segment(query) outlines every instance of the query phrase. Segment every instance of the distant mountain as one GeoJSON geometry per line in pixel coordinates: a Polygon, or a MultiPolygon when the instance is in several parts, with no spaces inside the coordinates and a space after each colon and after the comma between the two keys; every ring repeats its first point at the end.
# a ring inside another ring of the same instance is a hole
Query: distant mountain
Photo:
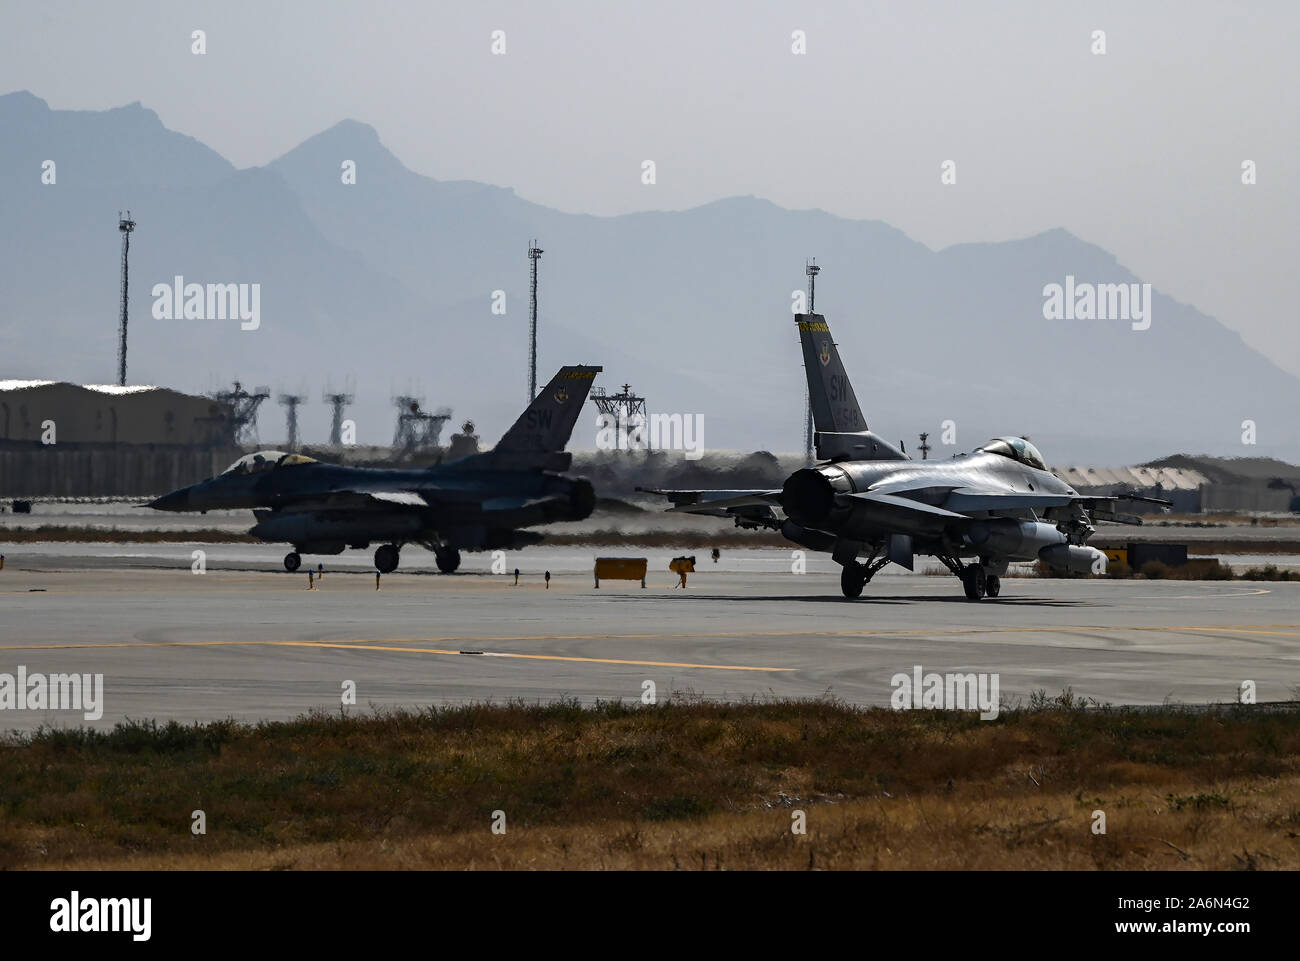
{"type": "MultiPolygon", "coordinates": [[[[261,169],[239,171],[201,143],[168,130],[140,104],[102,112],[53,111],[29,93],[0,96],[0,183],[8,228],[0,255],[0,376],[110,381],[114,366],[118,268],[115,214],[128,206],[139,225],[132,244],[131,379],[194,390],[231,378],[309,393],[301,418],[305,437],[322,439],[329,414],[318,398],[326,380],[355,379],[358,441],[383,444],[392,434],[391,394],[420,383],[429,407],[451,405],[457,419],[473,417],[486,443],[498,437],[524,404],[528,301],[527,242],[541,243],[539,378],[563,363],[604,363],[608,390],[628,381],[659,412],[702,413],[710,448],[794,450],[802,444],[803,378],[789,306],[810,255],[821,265],[816,308],[827,315],[873,429],[914,449],[917,432],[928,431],[937,456],[970,449],[995,433],[1028,433],[1053,462],[1135,463],[1172,450],[1293,458],[1300,445],[1300,384],[1215,320],[1156,291],[1150,330],[1136,331],[1127,320],[1044,320],[1044,286],[1053,283],[1141,283],[1108,253],[1059,229],[1008,243],[958,245],[935,253],[884,223],[781,208],[755,197],[733,197],[687,211],[596,217],[563,213],[526,201],[504,187],[428,178],[406,169],[368,125],[344,120],[261,169]],[[178,274],[197,282],[261,283],[262,329],[241,332],[237,322],[154,320],[149,288],[178,274]],[[41,184],[41,162],[57,161],[57,186],[41,184]],[[1244,420],[1256,422],[1257,446],[1241,444],[1244,420]],[[491,313],[495,290],[505,291],[506,315],[491,313]],[[947,420],[955,421],[956,445],[940,444],[947,420]],[[356,184],[342,183],[344,161],[355,163],[356,184]]],[[[268,406],[260,417],[263,440],[283,437],[281,412],[268,406]]],[[[575,433],[576,446],[593,446],[595,412],[575,433]]]]}

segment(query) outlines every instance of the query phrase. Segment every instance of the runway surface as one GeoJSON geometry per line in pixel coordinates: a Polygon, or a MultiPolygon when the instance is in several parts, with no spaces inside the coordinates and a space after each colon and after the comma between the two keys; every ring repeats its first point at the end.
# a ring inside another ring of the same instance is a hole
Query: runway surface
{"type": "Polygon", "coordinates": [[[997,672],[1004,703],[1024,702],[1035,691],[1074,693],[1113,703],[1232,701],[1244,679],[1255,681],[1258,701],[1291,699],[1300,683],[1300,583],[1125,581],[1006,578],[998,601],[967,602],[953,577],[881,573],[855,603],[840,597],[836,567],[825,556],[807,555],[807,573],[793,573],[791,551],[727,551],[717,565],[697,551],[697,572],[682,591],[667,570],[669,551],[532,549],[504,556],[507,569],[521,567],[521,583],[490,572],[491,554],[467,555],[460,574],[428,574],[431,558],[416,548],[403,553],[403,570],[384,577],[379,592],[363,552],[325,559],[327,572],[319,590],[308,592],[306,574],[279,570],[281,551],[249,545],[39,544],[10,548],[0,579],[0,672],[104,674],[103,717],[85,722],[81,711],[0,709],[0,728],[29,730],[40,725],[104,727],[123,719],[287,719],[313,708],[339,710],[344,682],[355,682],[357,706],[409,707],[477,701],[640,698],[646,679],[663,695],[688,693],[711,698],[833,696],[859,704],[888,705],[893,675],[921,665],[926,672],[997,672]],[[649,583],[607,582],[593,590],[590,566],[594,554],[650,557],[649,583]],[[193,550],[205,550],[206,574],[192,574],[193,550]],[[549,568],[554,574],[548,591],[540,574],[549,568]]]}

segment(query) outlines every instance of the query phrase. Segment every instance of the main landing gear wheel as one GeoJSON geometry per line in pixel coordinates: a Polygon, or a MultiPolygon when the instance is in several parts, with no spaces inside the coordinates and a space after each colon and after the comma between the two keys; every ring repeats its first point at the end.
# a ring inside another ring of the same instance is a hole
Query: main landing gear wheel
{"type": "Polygon", "coordinates": [[[843,566],[841,573],[841,588],[845,598],[854,599],[861,596],[865,584],[869,578],[865,567],[855,562],[843,566]]]}
{"type": "Polygon", "coordinates": [[[398,567],[399,561],[399,550],[397,546],[389,544],[380,547],[375,551],[374,560],[376,569],[381,573],[390,573],[398,567]]]}
{"type": "Polygon", "coordinates": [[[984,569],[979,566],[970,566],[963,571],[961,578],[967,599],[974,601],[979,601],[984,597],[987,591],[987,578],[984,569]]]}
{"type": "Polygon", "coordinates": [[[453,547],[451,548],[440,548],[435,551],[435,562],[440,571],[444,573],[452,573],[458,569],[461,561],[461,556],[459,550],[453,547]]]}
{"type": "Polygon", "coordinates": [[[1000,595],[1000,577],[996,575],[988,575],[986,578],[985,591],[987,597],[996,598],[1000,595]]]}
{"type": "Polygon", "coordinates": [[[291,552],[285,555],[283,562],[286,571],[291,573],[297,571],[301,564],[301,558],[299,553],[295,552],[291,552]]]}

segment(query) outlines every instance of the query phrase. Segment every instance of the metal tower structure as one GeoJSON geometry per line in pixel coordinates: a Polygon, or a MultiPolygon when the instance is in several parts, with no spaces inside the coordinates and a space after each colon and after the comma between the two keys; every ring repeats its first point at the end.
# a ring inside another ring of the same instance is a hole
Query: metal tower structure
{"type": "Polygon", "coordinates": [[[136,226],[128,209],[124,218],[119,210],[119,230],[122,235],[120,309],[118,356],[118,386],[126,386],[128,311],[128,261],[130,237],[136,226]]]}
{"type": "Polygon", "coordinates": [[[439,444],[442,427],[452,414],[450,408],[444,408],[435,413],[429,413],[421,410],[422,398],[402,394],[393,399],[399,411],[392,447],[396,456],[405,457],[436,448],[439,444]]]}
{"type": "MultiPolygon", "coordinates": [[[[811,464],[815,461],[814,438],[814,426],[811,405],[811,394],[810,389],[805,398],[805,456],[807,464],[811,464]]],[[[808,278],[808,314],[815,313],[815,281],[820,270],[814,258],[806,262],[805,272],[808,278]]]]}
{"type": "Polygon", "coordinates": [[[228,420],[222,417],[222,429],[224,433],[220,440],[235,446],[258,446],[258,441],[256,421],[258,408],[269,396],[269,387],[258,387],[251,393],[244,390],[240,382],[234,381],[232,390],[214,392],[210,396],[220,404],[226,406],[230,412],[228,420]]]}
{"type": "Polygon", "coordinates": [[[277,401],[286,408],[286,413],[288,436],[287,447],[289,452],[295,452],[298,447],[298,417],[297,412],[300,405],[306,402],[306,397],[301,395],[281,394],[277,401]]]}
{"type": "MultiPolygon", "coordinates": [[[[621,393],[610,395],[606,393],[603,387],[593,387],[590,399],[602,414],[613,417],[615,423],[621,430],[639,426],[646,432],[649,428],[649,423],[645,398],[632,393],[629,384],[623,384],[621,393]]],[[[645,432],[644,437],[647,451],[649,448],[649,435],[645,432]]]]}
{"type": "Polygon", "coordinates": [[[537,318],[538,261],[544,251],[537,246],[537,240],[532,240],[529,245],[528,256],[530,260],[530,310],[529,369],[528,376],[529,380],[528,403],[531,404],[536,395],[537,318]]]}
{"type": "Polygon", "coordinates": [[[924,432],[919,434],[920,442],[919,449],[921,452],[923,461],[924,460],[928,459],[928,454],[931,449],[930,445],[928,445],[928,433],[924,432]]]}
{"type": "Polygon", "coordinates": [[[333,393],[327,388],[323,395],[323,402],[331,405],[332,410],[330,436],[329,443],[335,446],[342,445],[341,434],[344,408],[354,402],[354,394],[350,392],[333,393]]]}

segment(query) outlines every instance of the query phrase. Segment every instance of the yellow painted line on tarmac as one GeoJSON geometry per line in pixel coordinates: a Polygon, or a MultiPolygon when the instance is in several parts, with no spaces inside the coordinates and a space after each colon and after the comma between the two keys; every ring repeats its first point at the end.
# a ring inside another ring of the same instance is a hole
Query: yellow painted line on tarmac
{"type": "MultiPolygon", "coordinates": [[[[510,642],[578,641],[599,640],[618,641],[753,638],[953,636],[1016,634],[1041,634],[1141,632],[1169,633],[1182,632],[1300,637],[1300,624],[1228,624],[1224,625],[1130,625],[987,627],[934,629],[817,631],[797,630],[726,632],[510,635],[485,637],[445,636],[414,638],[376,638],[280,640],[127,641],[115,642],[0,645],[0,651],[188,647],[263,646],[296,646],[449,655],[464,655],[464,649],[399,646],[454,643],[474,646],[510,642]]],[[[785,671],[793,669],[586,657],[528,653],[475,651],[475,656],[727,670],[785,671]]]]}
{"type": "Polygon", "coordinates": [[[802,630],[718,632],[587,634],[504,635],[485,637],[443,636],[416,638],[352,639],[344,642],[363,646],[372,643],[415,644],[456,642],[479,643],[546,641],[711,639],[773,637],[857,637],[932,636],[1040,633],[1086,633],[1127,631],[1174,632],[1284,633],[1276,628],[1300,630],[1300,624],[1248,624],[1244,625],[1120,625],[1068,626],[1046,625],[1019,627],[974,627],[931,629],[899,629],[826,631],[802,630]]]}
{"type": "Polygon", "coordinates": [[[670,667],[674,668],[766,672],[789,672],[795,668],[710,664],[517,653],[440,649],[423,647],[417,648],[391,646],[391,641],[359,639],[355,642],[321,641],[187,641],[165,642],[111,642],[82,644],[10,645],[0,646],[2,651],[33,651],[48,650],[177,647],[263,646],[282,647],[308,647],[379,651],[424,654],[562,661],[637,666],[670,667]]]}
{"type": "Polygon", "coordinates": [[[169,641],[149,642],[141,641],[90,643],[71,643],[40,645],[8,645],[0,646],[0,650],[11,650],[15,651],[28,650],[90,649],[103,648],[170,647],[234,646],[278,644],[284,642],[257,640],[238,641],[232,640],[219,640],[217,641],[169,641]]]}
{"type": "Polygon", "coordinates": [[[1175,595],[1143,595],[1127,598],[1128,600],[1145,599],[1165,600],[1180,599],[1219,599],[1254,596],[1271,593],[1271,589],[1244,589],[1239,591],[1233,591],[1229,593],[1206,593],[1175,595]]]}
{"type": "Polygon", "coordinates": [[[640,666],[670,667],[688,669],[727,670],[767,672],[787,672],[795,669],[785,668],[690,663],[659,661],[601,658],[482,651],[469,654],[460,650],[443,650],[439,649],[395,647],[373,643],[349,643],[306,641],[287,641],[283,642],[268,642],[277,645],[386,651],[425,654],[524,659],[640,666]]]}

